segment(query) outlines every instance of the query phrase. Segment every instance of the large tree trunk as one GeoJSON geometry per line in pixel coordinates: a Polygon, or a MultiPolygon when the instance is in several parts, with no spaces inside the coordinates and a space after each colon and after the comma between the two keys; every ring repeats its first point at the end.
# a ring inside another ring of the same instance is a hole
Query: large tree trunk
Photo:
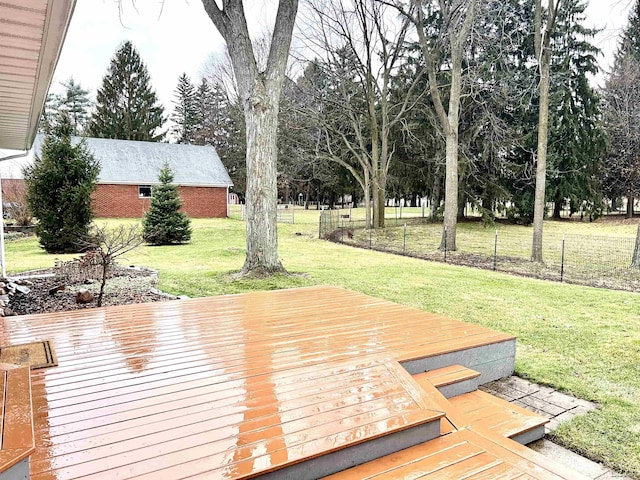
{"type": "Polygon", "coordinates": [[[545,206],[546,178],[546,168],[548,137],[549,84],[550,82],[550,54],[547,49],[541,56],[542,60],[540,68],[541,73],[540,84],[540,96],[538,134],[536,175],[533,228],[532,261],[539,262],[543,262],[543,225],[545,206]]]}
{"type": "Polygon", "coordinates": [[[448,126],[446,133],[445,203],[443,233],[440,249],[451,251],[456,250],[456,236],[458,209],[458,150],[459,114],[461,87],[461,73],[462,53],[461,48],[456,52],[452,52],[453,60],[453,68],[451,78],[450,96],[448,116],[448,126]]]}
{"type": "Polygon", "coordinates": [[[283,267],[278,257],[277,218],[277,175],[276,162],[271,160],[276,157],[277,143],[276,139],[277,125],[277,109],[250,106],[245,110],[247,143],[247,165],[246,210],[247,214],[246,229],[246,242],[247,250],[243,273],[254,272],[259,275],[282,271],[283,267]]]}
{"type": "Polygon", "coordinates": [[[561,214],[562,208],[564,201],[565,200],[560,197],[555,199],[554,203],[553,218],[557,220],[561,219],[561,214]]]}
{"type": "Polygon", "coordinates": [[[386,188],[386,175],[380,168],[376,173],[376,179],[373,183],[374,192],[373,199],[373,214],[374,228],[384,228],[385,224],[385,214],[386,196],[385,192],[386,188]]]}
{"type": "Polygon", "coordinates": [[[228,0],[223,2],[220,8],[215,0],[202,0],[204,8],[213,23],[226,42],[233,67],[240,101],[243,105],[246,125],[247,153],[246,220],[246,258],[241,274],[246,275],[262,275],[285,271],[278,257],[277,245],[277,189],[276,178],[277,156],[277,127],[279,103],[299,0],[279,0],[277,12],[265,71],[259,69],[249,34],[242,0],[228,0]]]}

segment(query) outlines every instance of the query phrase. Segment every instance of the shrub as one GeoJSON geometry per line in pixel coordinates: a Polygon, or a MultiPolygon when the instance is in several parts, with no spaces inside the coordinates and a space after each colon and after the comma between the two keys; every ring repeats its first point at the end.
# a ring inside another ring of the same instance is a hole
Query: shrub
{"type": "Polygon", "coordinates": [[[174,175],[166,162],[159,174],[160,185],[154,188],[152,195],[150,207],[143,220],[143,237],[146,242],[153,245],[164,245],[184,243],[189,241],[192,233],[189,219],[184,212],[179,212],[182,202],[178,193],[178,186],[173,184],[174,175]]]}
{"type": "Polygon", "coordinates": [[[95,188],[100,166],[88,150],[84,140],[73,146],[71,139],[73,129],[67,112],[61,112],[58,123],[46,134],[40,157],[36,155],[34,163],[25,169],[24,173],[27,190],[27,202],[31,211],[38,221],[35,230],[41,246],[49,253],[73,253],[81,251],[82,240],[87,237],[93,216],[91,201],[91,194],[95,188]]]}

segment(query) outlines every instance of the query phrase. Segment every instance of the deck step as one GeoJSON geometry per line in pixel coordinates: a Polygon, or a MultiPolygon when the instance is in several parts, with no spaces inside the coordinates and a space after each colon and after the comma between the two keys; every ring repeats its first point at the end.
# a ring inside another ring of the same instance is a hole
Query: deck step
{"type": "Polygon", "coordinates": [[[456,479],[529,478],[541,480],[581,480],[586,478],[513,441],[492,433],[480,432],[465,428],[430,441],[329,476],[324,480],[360,480],[365,478],[371,480],[410,478],[433,479],[456,479]]]}
{"type": "Polygon", "coordinates": [[[418,383],[427,380],[437,388],[446,398],[450,398],[477,390],[479,382],[480,372],[460,365],[454,365],[437,369],[422,373],[417,374],[413,376],[418,383]]]}
{"type": "Polygon", "coordinates": [[[480,390],[478,390],[449,399],[451,405],[459,411],[465,412],[466,424],[476,429],[484,429],[512,439],[524,445],[544,437],[545,427],[549,419],[480,390]]]}

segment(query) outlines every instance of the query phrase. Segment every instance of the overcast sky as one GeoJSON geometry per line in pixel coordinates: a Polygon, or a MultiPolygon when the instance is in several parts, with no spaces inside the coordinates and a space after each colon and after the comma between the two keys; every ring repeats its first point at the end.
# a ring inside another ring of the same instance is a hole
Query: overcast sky
{"type": "MultiPolygon", "coordinates": [[[[136,0],[137,12],[132,6],[131,0],[122,0],[124,11],[119,15],[117,0],[77,0],[77,4],[54,79],[52,91],[60,91],[59,82],[72,76],[94,96],[112,56],[119,44],[130,39],[139,51],[150,72],[152,83],[168,113],[172,110],[173,93],[179,75],[184,71],[195,82],[200,76],[203,64],[211,53],[222,51],[223,42],[204,10],[200,0],[136,0]]],[[[621,29],[626,24],[630,0],[591,0],[587,10],[587,26],[594,26],[603,30],[594,42],[605,54],[600,60],[602,68],[608,68],[621,29]]],[[[277,0],[250,0],[251,7],[247,9],[247,18],[252,31],[264,31],[269,19],[273,19],[277,0]]]]}

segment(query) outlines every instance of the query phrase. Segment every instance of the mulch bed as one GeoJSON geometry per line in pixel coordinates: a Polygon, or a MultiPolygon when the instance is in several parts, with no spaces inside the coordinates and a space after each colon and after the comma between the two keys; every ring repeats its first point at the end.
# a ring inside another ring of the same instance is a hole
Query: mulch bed
{"type": "MultiPolygon", "coordinates": [[[[33,285],[29,285],[30,292],[26,294],[17,293],[11,297],[9,308],[16,314],[20,315],[75,310],[96,307],[100,284],[97,280],[64,286],[63,290],[50,294],[50,290],[63,285],[56,276],[43,278],[28,278],[33,285]],[[92,302],[84,304],[76,302],[76,293],[83,288],[92,292],[96,298],[92,302]]],[[[153,270],[118,267],[107,281],[102,306],[111,306],[171,300],[176,297],[159,293],[155,288],[157,284],[157,275],[153,270]]],[[[55,269],[48,269],[30,273],[30,275],[38,275],[55,274],[55,269]]]]}

